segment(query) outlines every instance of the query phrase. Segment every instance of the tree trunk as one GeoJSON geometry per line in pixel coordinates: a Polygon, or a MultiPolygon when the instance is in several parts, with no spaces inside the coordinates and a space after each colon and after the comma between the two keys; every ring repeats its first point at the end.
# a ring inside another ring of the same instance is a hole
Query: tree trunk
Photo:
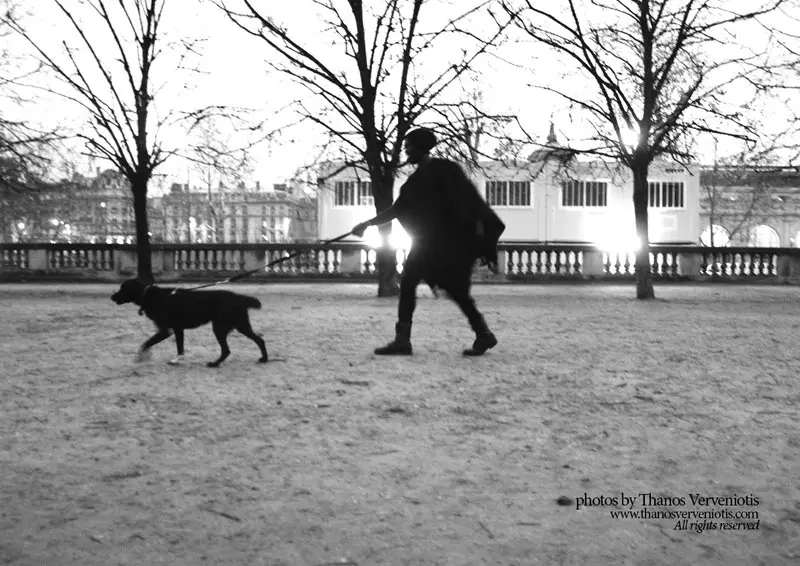
{"type": "MultiPolygon", "coordinates": [[[[378,297],[393,297],[399,295],[399,288],[396,261],[396,251],[388,244],[393,225],[389,223],[379,227],[382,243],[381,247],[376,252],[376,266],[378,277],[378,297]]],[[[373,191],[377,213],[383,212],[393,205],[393,197],[394,175],[388,174],[379,180],[380,191],[373,191]]],[[[373,180],[373,188],[375,185],[375,180],[373,180]]]]}
{"type": "Polygon", "coordinates": [[[634,161],[633,172],[634,181],[633,196],[636,230],[640,243],[636,256],[635,266],[636,278],[636,289],[637,299],[655,299],[651,272],[649,242],[648,219],[648,163],[642,159],[634,161]]]}
{"type": "Polygon", "coordinates": [[[132,181],[133,202],[136,231],[137,277],[143,282],[149,284],[154,282],[152,271],[152,262],[149,229],[149,225],[147,215],[147,180],[144,178],[138,178],[132,181]]]}
{"type": "Polygon", "coordinates": [[[381,247],[376,251],[376,264],[378,275],[378,297],[391,297],[399,295],[399,287],[397,274],[396,255],[396,250],[389,245],[389,238],[392,228],[392,224],[387,224],[378,228],[383,242],[381,247]]]}

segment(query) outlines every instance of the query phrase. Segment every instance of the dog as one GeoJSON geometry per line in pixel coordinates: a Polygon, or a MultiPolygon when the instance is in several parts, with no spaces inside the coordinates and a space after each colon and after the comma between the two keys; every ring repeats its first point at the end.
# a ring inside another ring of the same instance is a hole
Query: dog
{"type": "Polygon", "coordinates": [[[268,361],[268,353],[263,338],[254,332],[250,323],[248,309],[258,309],[262,306],[258,299],[224,290],[204,291],[194,291],[163,287],[143,283],[137,279],[129,279],[121,284],[120,289],[110,297],[118,305],[133,303],[141,307],[140,314],[144,314],[156,324],[158,331],[141,345],[137,361],[141,361],[148,355],[151,347],[169,337],[171,333],[175,334],[178,356],[168,363],[175,365],[181,362],[184,352],[184,330],[198,327],[210,323],[221,350],[219,358],[206,364],[209,367],[218,367],[230,354],[226,336],[234,329],[254,341],[258,346],[261,352],[260,364],[268,361]]]}

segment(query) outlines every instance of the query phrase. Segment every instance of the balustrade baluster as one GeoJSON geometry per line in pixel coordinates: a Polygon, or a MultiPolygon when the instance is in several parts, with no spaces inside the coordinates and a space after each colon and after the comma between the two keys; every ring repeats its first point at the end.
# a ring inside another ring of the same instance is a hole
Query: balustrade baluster
{"type": "Polygon", "coordinates": [[[561,275],[561,269],[563,264],[562,259],[562,252],[556,251],[554,252],[553,273],[555,275],[561,275]]]}
{"type": "Polygon", "coordinates": [[[625,253],[624,273],[627,275],[631,275],[635,273],[635,254],[634,256],[634,260],[632,263],[630,253],[625,253]]]}
{"type": "Polygon", "coordinates": [[[728,259],[728,253],[722,252],[719,257],[720,261],[720,266],[719,271],[721,276],[729,276],[728,259]]]}
{"type": "Polygon", "coordinates": [[[616,252],[612,254],[614,258],[614,262],[613,275],[624,275],[624,264],[621,258],[621,254],[616,252]]]}
{"type": "Polygon", "coordinates": [[[758,255],[754,253],[752,254],[748,254],[749,258],[749,274],[752,276],[757,276],[759,273],[759,267],[760,259],[758,255]]]}
{"type": "Polygon", "coordinates": [[[363,267],[363,272],[369,274],[371,265],[370,258],[371,250],[362,251],[363,267]]]}
{"type": "Polygon", "coordinates": [[[764,262],[763,266],[762,275],[768,276],[772,276],[775,274],[773,270],[774,268],[773,258],[773,254],[769,253],[765,253],[762,257],[764,262]]]}
{"type": "MultiPolygon", "coordinates": [[[[329,258],[330,250],[323,250],[320,252],[322,255],[322,267],[323,273],[332,273],[331,266],[331,262],[329,258]]],[[[334,253],[335,255],[335,250],[334,253]]]]}

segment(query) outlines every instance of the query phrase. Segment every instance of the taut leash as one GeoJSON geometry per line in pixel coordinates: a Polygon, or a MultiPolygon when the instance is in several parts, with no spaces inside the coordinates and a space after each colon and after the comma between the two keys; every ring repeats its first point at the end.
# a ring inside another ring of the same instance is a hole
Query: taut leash
{"type": "MultiPolygon", "coordinates": [[[[270,262],[259,267],[228,278],[224,280],[185,289],[175,289],[173,293],[179,290],[186,291],[196,290],[228,283],[247,277],[266,268],[298,256],[304,253],[308,253],[308,250],[302,250],[270,262]]],[[[341,240],[352,234],[352,232],[348,232],[337,237],[321,243],[317,246],[313,247],[311,251],[318,251],[330,244],[341,240]]]]}

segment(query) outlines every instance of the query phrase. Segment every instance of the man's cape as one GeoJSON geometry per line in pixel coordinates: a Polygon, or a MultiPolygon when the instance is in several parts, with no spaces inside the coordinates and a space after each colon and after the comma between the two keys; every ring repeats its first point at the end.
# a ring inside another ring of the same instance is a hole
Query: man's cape
{"type": "Polygon", "coordinates": [[[467,251],[472,259],[479,259],[483,265],[488,265],[493,272],[497,272],[498,253],[497,248],[499,240],[506,227],[503,222],[481,195],[476,185],[472,182],[459,165],[449,160],[436,159],[430,164],[442,169],[443,175],[448,180],[443,184],[454,209],[458,225],[463,231],[464,241],[467,246],[467,251]]]}

